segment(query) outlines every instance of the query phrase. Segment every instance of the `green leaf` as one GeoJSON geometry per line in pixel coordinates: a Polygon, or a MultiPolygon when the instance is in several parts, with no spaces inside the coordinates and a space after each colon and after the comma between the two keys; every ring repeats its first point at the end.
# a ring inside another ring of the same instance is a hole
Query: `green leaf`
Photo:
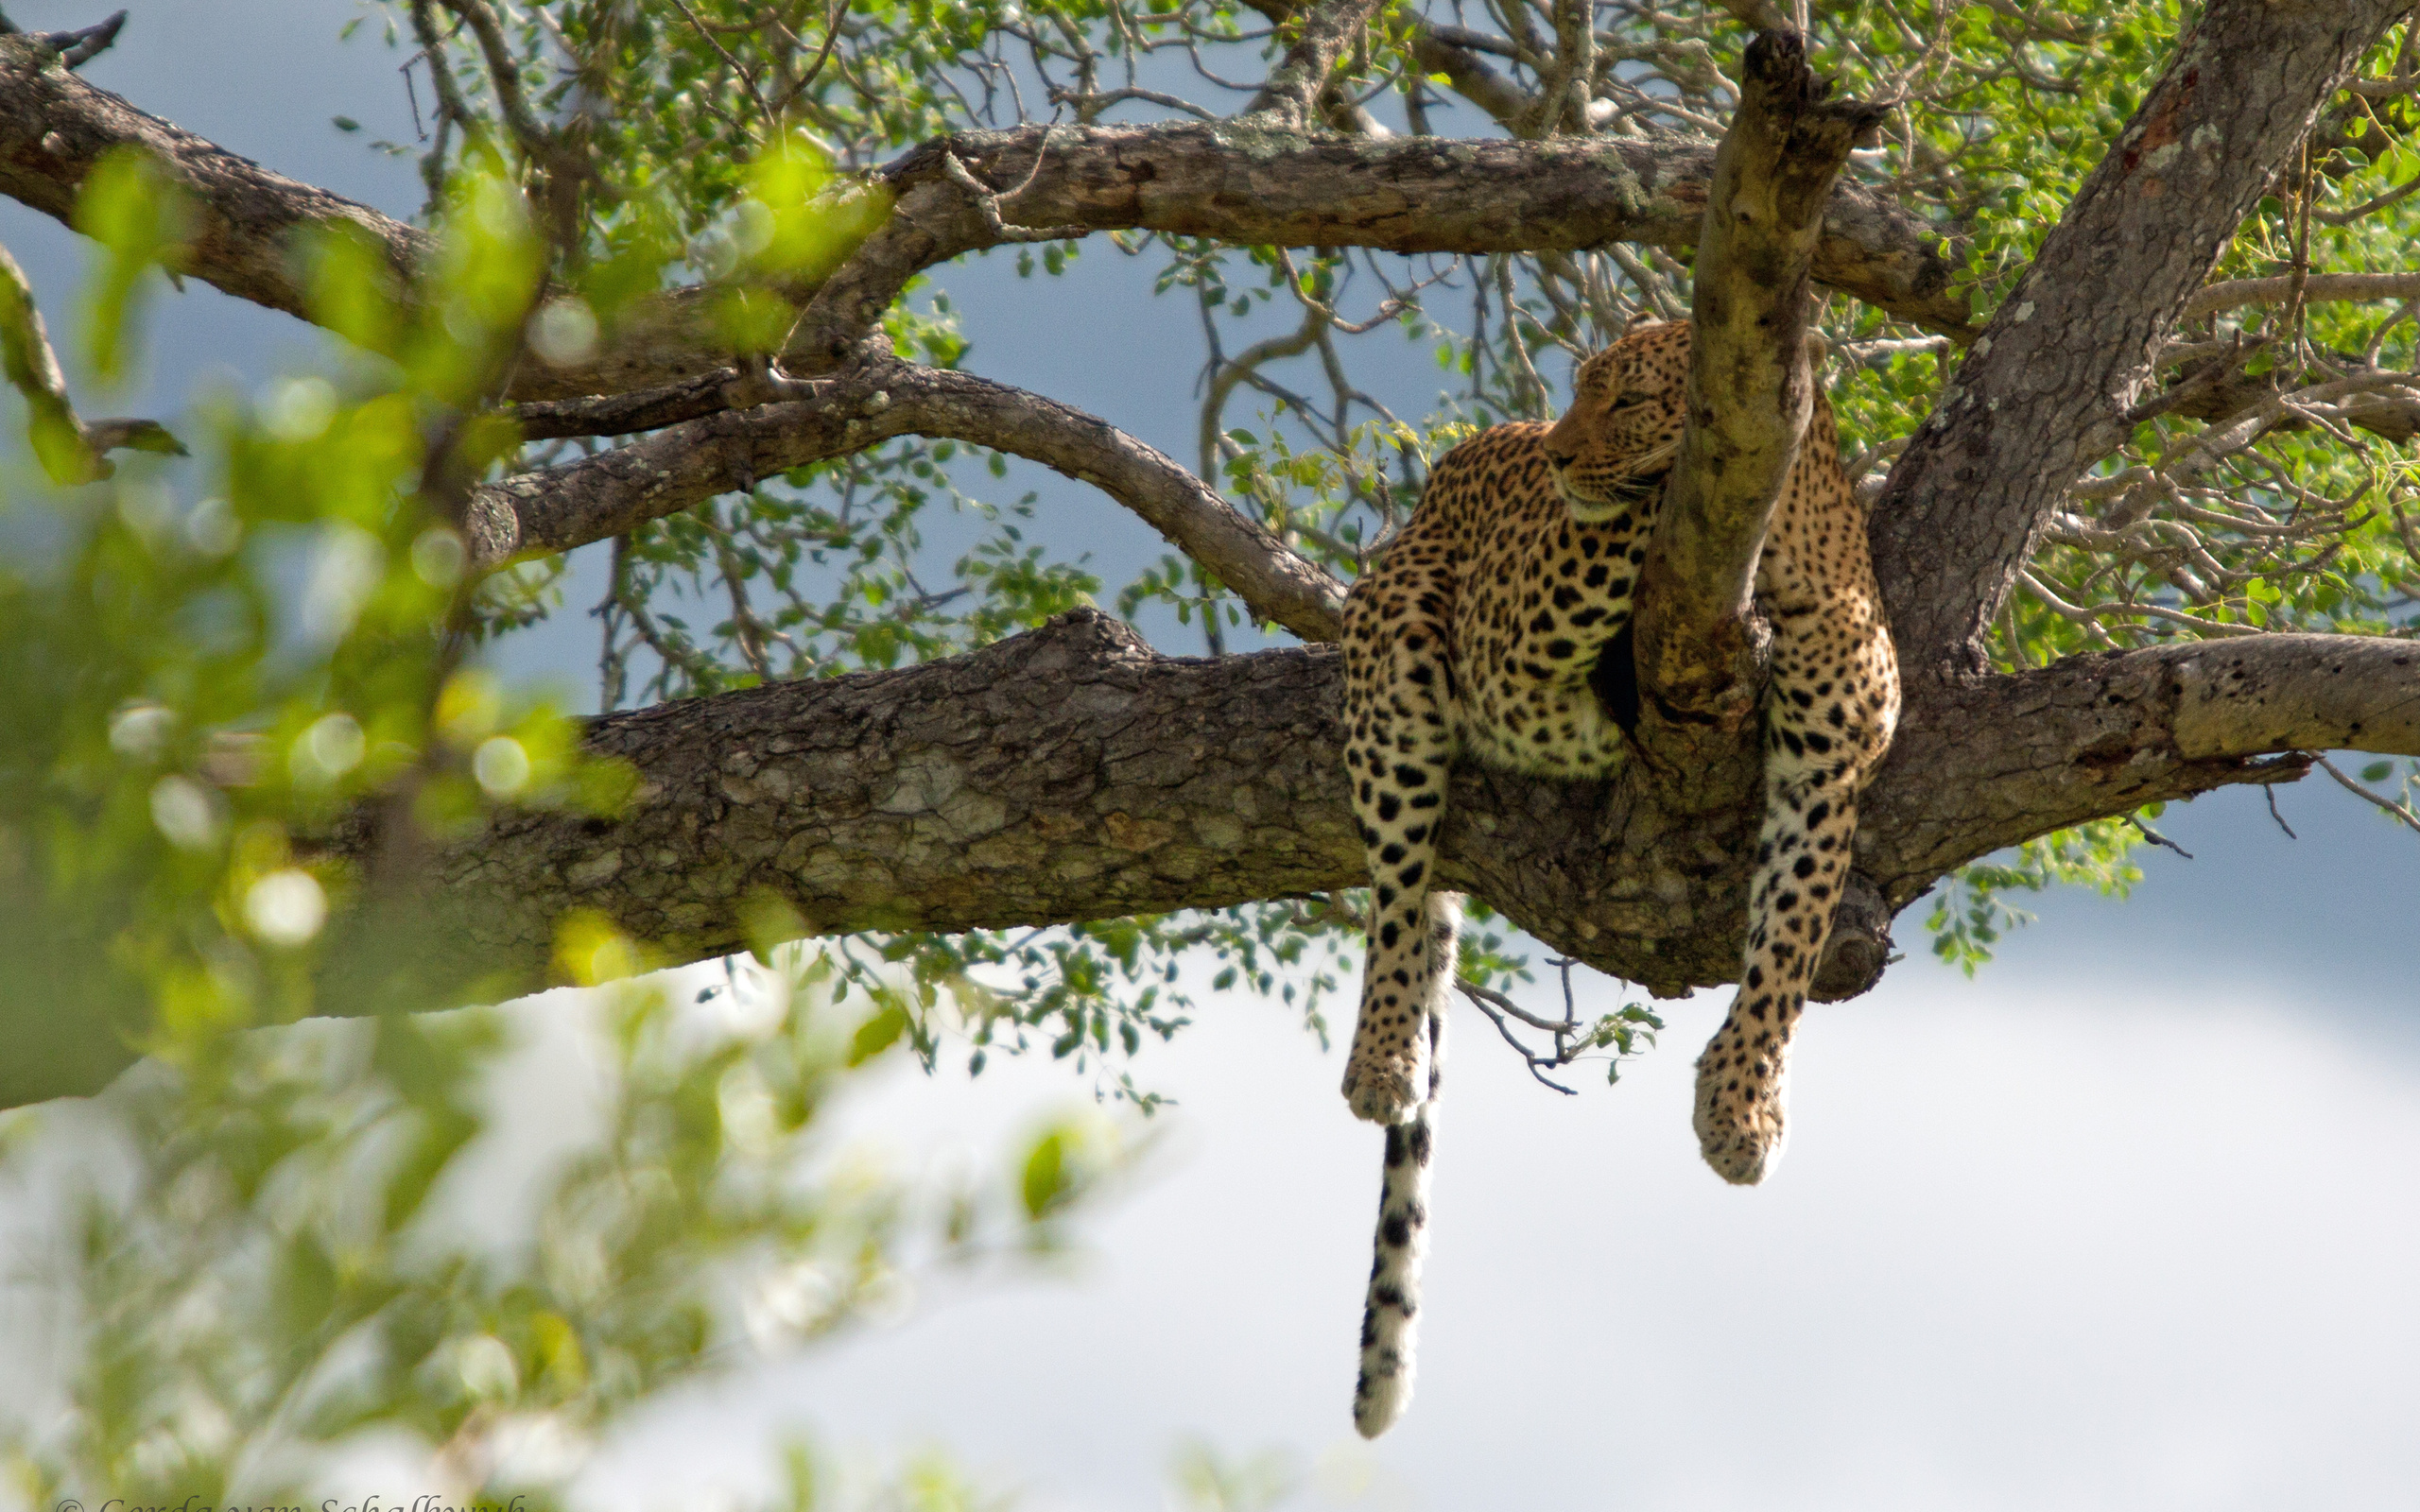
{"type": "Polygon", "coordinates": [[[909,1016],[903,1008],[890,1005],[862,1023],[853,1037],[846,1063],[853,1068],[880,1055],[897,1041],[909,1026],[909,1016]]]}
{"type": "Polygon", "coordinates": [[[1065,1201],[1070,1190],[1064,1136],[1055,1129],[1038,1140],[1024,1163],[1021,1184],[1022,1202],[1028,1219],[1040,1220],[1065,1201]]]}

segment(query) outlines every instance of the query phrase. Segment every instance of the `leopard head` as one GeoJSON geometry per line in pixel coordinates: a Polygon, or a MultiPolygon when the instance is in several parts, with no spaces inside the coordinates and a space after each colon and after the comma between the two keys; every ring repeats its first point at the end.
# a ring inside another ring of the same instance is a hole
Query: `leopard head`
{"type": "Polygon", "coordinates": [[[1543,440],[1558,486],[1575,519],[1584,523],[1606,520],[1652,501],[1662,489],[1678,455],[1685,416],[1685,392],[1689,361],[1691,327],[1685,321],[1639,327],[1584,362],[1576,372],[1574,401],[1543,440]]]}

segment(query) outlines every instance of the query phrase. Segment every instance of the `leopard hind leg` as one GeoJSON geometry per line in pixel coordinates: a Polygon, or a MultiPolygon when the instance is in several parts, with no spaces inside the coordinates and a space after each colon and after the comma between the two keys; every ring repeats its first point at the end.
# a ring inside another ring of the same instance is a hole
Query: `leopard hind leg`
{"type": "Polygon", "coordinates": [[[1409,1404],[1413,1383],[1422,1270],[1426,1255],[1434,1122],[1442,1082],[1446,1001],[1454,975],[1461,911],[1459,896],[1431,892],[1425,912],[1430,959],[1442,962],[1443,971],[1434,978],[1424,1019],[1428,1049],[1426,1096],[1407,1121],[1387,1126],[1380,1206],[1360,1340],[1361,1353],[1354,1404],[1355,1426],[1362,1436],[1374,1439],[1395,1422],[1409,1404]]]}
{"type": "Polygon", "coordinates": [[[1816,766],[1793,760],[1778,747],[1768,751],[1767,801],[1750,895],[1749,927],[1740,985],[1724,1021],[1699,1059],[1693,1122],[1704,1160],[1724,1180],[1748,1186],[1759,1182],[1779,1160],[1787,1136],[1787,1069],[1791,1039],[1820,961],[1848,869],[1856,822],[1854,770],[1844,763],[1816,766]]]}

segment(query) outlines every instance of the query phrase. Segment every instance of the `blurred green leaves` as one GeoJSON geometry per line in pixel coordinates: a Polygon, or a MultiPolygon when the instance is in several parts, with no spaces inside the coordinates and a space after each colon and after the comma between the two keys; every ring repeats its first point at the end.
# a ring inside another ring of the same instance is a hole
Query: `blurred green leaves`
{"type": "MultiPolygon", "coordinates": [[[[65,1192],[58,1270],[87,1330],[71,1349],[67,1412],[41,1427],[22,1418],[6,1427],[22,1483],[56,1496],[104,1487],[137,1503],[175,1504],[190,1492],[294,1501],[363,1434],[405,1435],[485,1498],[558,1506],[569,1477],[631,1408],[663,1390],[896,1307],[918,1274],[1061,1246],[1056,1221],[1129,1156],[1115,1126],[1095,1111],[1052,1122],[1021,1143],[1001,1169],[948,1182],[911,1183],[832,1134],[827,1108],[855,1073],[864,1034],[817,954],[786,952],[782,969],[737,971],[673,996],[666,979],[622,984],[582,1008],[544,1016],[549,1070],[528,1061],[492,1009],[309,1026],[241,1040],[208,1069],[151,1069],[54,1132],[18,1129],[0,1174],[20,1203],[65,1192]],[[535,1094],[552,1109],[540,1146],[515,1105],[535,1094]],[[37,1162],[65,1159],[79,1174],[65,1189],[43,1184],[37,1162]]],[[[922,1460],[902,1473],[935,1506],[970,1491],[941,1460],[922,1460]]],[[[794,1449],[789,1469],[799,1505],[832,1488],[812,1456],[794,1449]]]]}
{"type": "Polygon", "coordinates": [[[188,210],[181,193],[148,156],[134,148],[121,147],[105,156],[89,174],[79,196],[73,224],[102,249],[83,311],[83,345],[86,361],[97,376],[111,384],[125,378],[133,356],[131,346],[144,295],[160,265],[172,264],[187,231],[188,210]]]}
{"type": "MultiPolygon", "coordinates": [[[[187,470],[139,455],[105,483],[72,491],[13,488],[0,524],[20,546],[0,568],[0,953],[24,968],[1,1015],[17,1036],[0,1089],[10,1103],[95,1088],[143,1051],[195,1068],[224,1055],[229,1031],[315,1013],[325,946],[361,899],[364,878],[324,851],[327,827],[367,807],[402,804],[396,820],[442,833],[500,803],[611,805],[619,779],[579,755],[576,732],[561,714],[461,664],[462,550],[448,520],[422,492],[431,437],[441,435],[474,472],[510,448],[510,431],[458,420],[516,346],[540,266],[514,190],[493,180],[465,181],[434,280],[404,304],[388,269],[358,238],[334,233],[317,247],[313,287],[334,321],[394,359],[275,379],[249,400],[224,391],[202,396],[193,422],[202,459],[187,470]]],[[[147,162],[118,155],[92,174],[77,222],[103,245],[86,322],[89,365],[103,375],[127,375],[147,270],[175,256],[184,213],[147,162]]]]}

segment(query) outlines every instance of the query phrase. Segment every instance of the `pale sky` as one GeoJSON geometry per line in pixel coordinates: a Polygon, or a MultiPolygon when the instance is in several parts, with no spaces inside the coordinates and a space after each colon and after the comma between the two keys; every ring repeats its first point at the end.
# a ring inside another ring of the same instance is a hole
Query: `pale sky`
{"type": "MultiPolygon", "coordinates": [[[[1347,1410],[1375,1189],[1376,1136],[1343,1112],[1340,1067],[1274,1006],[1234,999],[1137,1064],[1145,1083],[1178,1096],[1162,1146],[1130,1190],[1080,1228],[1089,1256],[1072,1276],[937,1288],[902,1321],[662,1405],[584,1483],[600,1512],[683,1506],[769,1469],[769,1437],[793,1424],[877,1461],[937,1441],[1035,1508],[1156,1507],[1174,1444],[1198,1435],[1232,1456],[1284,1450],[1309,1477],[1300,1505],[1369,1507],[2196,1508],[2414,1506],[2420,1394],[2420,992],[2411,960],[2420,847],[2320,781],[2282,795],[2289,842],[2252,793],[2217,794],[2162,822],[2199,860],[2151,855],[2152,882],[2132,904],[2062,897],[1974,984],[1916,958],[1863,1001],[1813,1011],[1796,1067],[1791,1152],[1764,1190],[1732,1191],[1698,1164],[1687,1129],[1687,1070],[1721,1000],[1673,1005],[1667,1048],[1573,1101],[1533,1088],[1476,1015],[1458,1021],[1440,1150],[1420,1387],[1408,1418],[1373,1450],[1352,1438],[1347,1410]]],[[[293,0],[144,3],[89,77],[272,167],[408,215],[419,199],[408,162],[372,158],[362,139],[410,134],[391,53],[333,39],[353,6],[293,0]],[[328,128],[336,112],[365,122],[359,138],[328,128]]],[[[1149,308],[1100,247],[1066,285],[1015,282],[1002,260],[951,281],[977,343],[970,366],[1088,406],[1189,459],[1196,336],[1068,346],[1077,317],[1149,308]]],[[[997,1059],[979,1084],[894,1074],[845,1111],[852,1130],[913,1160],[998,1143],[1082,1090],[1059,1067],[997,1059]]],[[[162,306],[155,392],[176,398],[216,364],[254,386],[314,340],[302,326],[196,286],[162,306]]],[[[1096,543],[1109,582],[1163,549],[1148,530],[1087,490],[1036,476],[1049,526],[1096,543]]],[[[9,201],[0,223],[60,331],[84,265],[73,236],[9,201]]],[[[559,630],[529,637],[505,662],[587,683],[595,652],[577,592],[559,630]]],[[[36,30],[97,19],[54,0],[15,0],[11,19],[36,30]]],[[[1404,384],[1423,395],[1437,383],[1425,348],[1406,348],[1404,384]]],[[[1923,955],[1922,904],[1899,921],[1902,947],[1923,955]]]]}
{"type": "MultiPolygon", "coordinates": [[[[1419,1392],[1406,1419],[1373,1448],[1353,1437],[1348,1410],[1374,1196],[1377,1136],[1347,1116],[1334,1089],[1340,1064],[1268,1005],[1226,1003],[1137,1070],[1181,1102],[1136,1187],[1083,1228],[1090,1252],[1071,1279],[936,1285],[906,1319],[664,1404],[582,1484],[614,1510],[685,1503],[700,1469],[748,1485],[747,1462],[696,1447],[809,1426],[821,1440],[883,1459],[939,1442],[1037,1509],[1155,1506],[1173,1446],[1196,1436],[1236,1457],[1278,1449],[1307,1474],[1303,1507],[2261,1508],[2413,1505],[2413,1417],[2420,1409],[2419,1048],[2409,1034],[2365,1032],[2377,1005],[2324,1003],[2334,987],[2068,960],[2038,936],[2017,962],[1974,982],[1910,961],[1864,1001],[1812,1011],[1794,1073],[1792,1148],[1765,1189],[1731,1190],[1700,1164],[1688,1128],[1689,1064],[1721,1000],[1673,1005],[1668,1048],[1574,1100],[1537,1090],[1473,1013],[1461,1016],[1440,1139],[1419,1392]]],[[[843,1110],[847,1127],[901,1156],[977,1158],[1080,1091],[1047,1062],[995,1062],[979,1083],[903,1074],[843,1110]]]]}

